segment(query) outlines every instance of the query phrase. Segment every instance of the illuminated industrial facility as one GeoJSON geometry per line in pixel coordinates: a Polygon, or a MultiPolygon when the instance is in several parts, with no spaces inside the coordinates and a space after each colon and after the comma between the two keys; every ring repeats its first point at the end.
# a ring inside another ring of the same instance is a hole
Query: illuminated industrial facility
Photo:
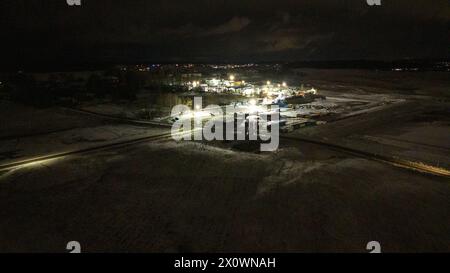
{"type": "Polygon", "coordinates": [[[285,82],[274,84],[270,81],[268,81],[263,85],[252,84],[243,80],[236,80],[236,75],[231,75],[226,79],[218,79],[216,78],[206,79],[202,81],[192,81],[187,83],[188,89],[190,91],[194,90],[210,93],[224,93],[241,95],[247,97],[263,98],[262,104],[276,104],[290,98],[300,97],[304,97],[308,95],[317,95],[317,90],[313,88],[308,90],[304,90],[301,88],[290,86],[285,82]]]}

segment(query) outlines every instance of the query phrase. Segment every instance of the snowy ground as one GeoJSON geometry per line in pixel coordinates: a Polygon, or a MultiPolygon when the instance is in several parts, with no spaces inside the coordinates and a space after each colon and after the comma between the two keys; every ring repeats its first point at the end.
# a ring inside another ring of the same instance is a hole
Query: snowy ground
{"type": "Polygon", "coordinates": [[[343,145],[361,150],[417,162],[422,162],[434,166],[450,169],[449,145],[450,129],[449,113],[450,103],[427,101],[409,101],[401,103],[389,105],[377,111],[348,119],[341,120],[316,127],[311,127],[296,131],[291,134],[343,145]]]}
{"type": "MultiPolygon", "coordinates": [[[[330,150],[324,146],[282,140],[280,149],[273,153],[256,153],[252,150],[238,149],[230,143],[148,142],[120,148],[73,156],[0,173],[0,252],[65,252],[67,241],[80,241],[85,252],[241,252],[246,251],[269,252],[366,252],[367,241],[379,241],[384,252],[450,252],[450,184],[447,178],[430,176],[330,150]]],[[[441,73],[405,74],[379,72],[306,70],[303,80],[308,81],[331,98],[327,104],[342,104],[347,113],[359,114],[318,126],[303,128],[290,134],[358,149],[449,168],[450,105],[447,99],[449,82],[441,73]]],[[[136,126],[55,108],[37,109],[1,101],[0,114],[0,164],[34,156],[94,146],[163,132],[167,129],[136,126]]]]}
{"type": "Polygon", "coordinates": [[[0,143],[0,164],[4,164],[40,156],[78,150],[135,138],[152,135],[160,134],[169,130],[163,128],[125,125],[95,117],[87,115],[79,114],[61,108],[35,109],[31,107],[22,106],[11,102],[2,102],[3,106],[0,111],[4,114],[0,116],[1,121],[0,123],[4,130],[0,131],[1,138],[0,143]],[[7,114],[13,112],[13,116],[7,114]]]}
{"type": "Polygon", "coordinates": [[[365,252],[366,242],[378,240],[386,252],[449,251],[450,241],[449,207],[450,185],[445,180],[416,174],[393,167],[328,151],[318,146],[285,142],[277,153],[261,154],[245,153],[193,143],[164,142],[137,145],[118,150],[71,158],[40,167],[33,166],[3,174],[0,180],[0,233],[1,251],[64,252],[66,243],[73,240],[80,241],[85,252],[240,252],[245,251],[268,252],[320,252],[324,251],[343,252],[365,252]]]}
{"type": "Polygon", "coordinates": [[[17,104],[12,102],[0,100],[0,140],[10,139],[18,137],[31,136],[43,134],[50,132],[55,132],[73,129],[88,126],[94,126],[102,123],[101,121],[84,116],[69,115],[60,109],[58,108],[51,108],[39,109],[27,106],[17,104]]]}
{"type": "Polygon", "coordinates": [[[137,127],[126,125],[102,125],[104,126],[89,127],[69,130],[32,137],[16,138],[0,142],[0,164],[2,164],[45,155],[61,153],[79,150],[117,142],[148,136],[160,134],[169,131],[159,128],[137,127]]]}

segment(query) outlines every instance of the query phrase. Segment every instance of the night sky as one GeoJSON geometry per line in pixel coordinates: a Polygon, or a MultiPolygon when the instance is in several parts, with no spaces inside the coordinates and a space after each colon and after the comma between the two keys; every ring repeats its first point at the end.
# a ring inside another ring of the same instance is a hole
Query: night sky
{"type": "Polygon", "coordinates": [[[412,58],[449,58],[450,38],[450,0],[382,0],[382,7],[369,7],[365,0],[189,0],[82,0],[82,7],[69,7],[64,0],[0,0],[1,55],[3,64],[53,62],[151,61],[160,62],[241,62],[368,59],[375,60],[386,60],[412,58]]]}

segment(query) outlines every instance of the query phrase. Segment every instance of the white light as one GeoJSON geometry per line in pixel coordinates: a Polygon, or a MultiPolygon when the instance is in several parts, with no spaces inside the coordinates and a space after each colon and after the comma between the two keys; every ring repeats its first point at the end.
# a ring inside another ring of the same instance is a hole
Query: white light
{"type": "Polygon", "coordinates": [[[287,83],[285,82],[282,83],[283,87],[287,87],[287,83]]]}
{"type": "Polygon", "coordinates": [[[234,75],[230,75],[230,78],[229,76],[230,81],[234,81],[235,80],[235,76],[234,75]]]}
{"type": "Polygon", "coordinates": [[[255,99],[251,99],[249,102],[251,106],[252,104],[252,106],[256,105],[256,100],[255,99]]]}
{"type": "Polygon", "coordinates": [[[271,82],[269,81],[267,81],[267,85],[271,85],[271,82]]]}

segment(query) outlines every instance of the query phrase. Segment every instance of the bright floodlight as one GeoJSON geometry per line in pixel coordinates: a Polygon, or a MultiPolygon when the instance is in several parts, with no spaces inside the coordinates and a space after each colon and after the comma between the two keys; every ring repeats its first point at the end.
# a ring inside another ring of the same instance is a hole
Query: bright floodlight
{"type": "Polygon", "coordinates": [[[270,85],[272,83],[269,81],[267,81],[267,85],[270,85]]]}
{"type": "Polygon", "coordinates": [[[234,75],[230,75],[230,78],[229,76],[230,81],[234,81],[235,80],[235,76],[234,75]]]}
{"type": "Polygon", "coordinates": [[[285,82],[282,83],[283,87],[287,87],[287,83],[285,82]]]}

